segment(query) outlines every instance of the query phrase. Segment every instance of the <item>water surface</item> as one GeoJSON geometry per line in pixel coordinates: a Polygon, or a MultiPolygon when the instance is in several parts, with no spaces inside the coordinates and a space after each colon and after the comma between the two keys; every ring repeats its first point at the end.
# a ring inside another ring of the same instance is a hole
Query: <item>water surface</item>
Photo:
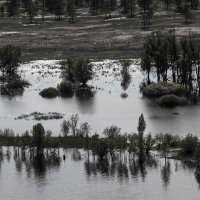
{"type": "Polygon", "coordinates": [[[5,156],[1,157],[0,166],[0,199],[5,200],[42,200],[46,199],[51,200],[63,199],[74,200],[99,200],[103,199],[108,200],[135,199],[144,200],[148,199],[153,200],[175,200],[179,199],[184,200],[198,200],[200,197],[200,182],[195,175],[195,168],[193,165],[174,160],[170,160],[165,163],[164,160],[156,156],[149,157],[145,165],[141,165],[135,160],[118,159],[114,162],[100,161],[96,158],[94,160],[91,154],[89,161],[86,154],[83,150],[71,149],[60,149],[60,156],[66,154],[66,160],[58,159],[49,159],[44,165],[39,162],[32,162],[27,158],[15,158],[11,146],[9,155],[5,147],[4,152],[5,156]]]}

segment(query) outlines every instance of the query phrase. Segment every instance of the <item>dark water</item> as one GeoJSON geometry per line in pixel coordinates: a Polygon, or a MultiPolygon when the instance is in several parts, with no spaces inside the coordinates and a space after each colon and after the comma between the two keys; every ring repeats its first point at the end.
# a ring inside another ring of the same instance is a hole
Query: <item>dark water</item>
{"type": "MultiPolygon", "coordinates": [[[[29,114],[35,111],[44,113],[53,112],[63,113],[66,120],[73,114],[79,114],[80,122],[89,122],[92,128],[93,133],[97,131],[101,134],[104,128],[113,124],[121,127],[123,132],[137,131],[138,118],[143,112],[147,125],[147,132],[151,132],[154,134],[161,132],[167,132],[175,134],[184,135],[188,133],[193,133],[199,135],[200,125],[199,121],[200,117],[200,106],[192,106],[178,107],[171,109],[162,108],[151,101],[143,98],[139,92],[139,86],[144,77],[140,71],[139,61],[136,60],[134,64],[131,67],[132,82],[127,91],[128,98],[122,99],[120,95],[123,91],[120,85],[120,72],[119,65],[114,61],[95,62],[95,67],[96,71],[94,80],[88,84],[90,84],[98,88],[94,96],[90,98],[82,98],[76,95],[71,98],[65,98],[45,99],[38,95],[39,91],[50,86],[55,87],[61,81],[60,77],[60,71],[59,66],[56,61],[36,61],[22,65],[20,69],[23,77],[27,79],[32,85],[24,92],[23,96],[19,96],[11,99],[0,95],[0,128],[11,128],[16,132],[20,133],[31,129],[38,121],[30,119],[26,120],[15,120],[15,118],[22,114],[29,114]]],[[[54,135],[58,135],[60,132],[60,126],[63,120],[64,119],[59,120],[41,121],[46,129],[51,129],[54,135]]]]}
{"type": "Polygon", "coordinates": [[[145,165],[140,165],[135,158],[129,161],[125,155],[113,162],[107,161],[100,162],[97,158],[94,160],[91,154],[89,161],[84,150],[70,149],[60,149],[60,157],[64,154],[67,156],[65,161],[59,158],[51,156],[47,159],[45,163],[40,160],[30,160],[28,156],[23,158],[21,157],[14,157],[13,148],[11,147],[8,149],[4,147],[4,156],[1,157],[0,164],[0,199],[3,200],[54,200],[62,199],[75,200],[89,200],[100,199],[108,200],[135,199],[144,200],[148,199],[153,200],[175,200],[179,199],[184,200],[198,200],[200,197],[200,182],[195,175],[195,167],[188,163],[184,163],[180,161],[170,160],[165,163],[164,160],[156,156],[149,157],[145,165]]]}

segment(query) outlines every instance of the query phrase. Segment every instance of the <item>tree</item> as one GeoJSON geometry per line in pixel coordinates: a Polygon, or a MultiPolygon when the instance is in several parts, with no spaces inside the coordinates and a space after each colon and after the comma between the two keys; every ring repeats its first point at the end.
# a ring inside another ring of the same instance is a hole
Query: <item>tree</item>
{"type": "Polygon", "coordinates": [[[63,18],[60,16],[64,15],[65,5],[65,4],[64,0],[57,0],[57,2],[55,8],[55,15],[58,16],[58,20],[61,20],[63,18]]]}
{"type": "Polygon", "coordinates": [[[32,25],[33,21],[34,16],[36,16],[37,11],[35,3],[34,4],[33,0],[28,0],[28,2],[26,10],[29,16],[30,22],[32,25]]]}
{"type": "Polygon", "coordinates": [[[136,5],[136,0],[128,0],[128,7],[130,14],[130,18],[133,18],[134,16],[136,5]]]}
{"type": "Polygon", "coordinates": [[[61,131],[64,137],[67,137],[69,135],[70,129],[70,122],[65,120],[64,120],[62,124],[61,125],[61,131]]]}
{"type": "Polygon", "coordinates": [[[122,66],[121,75],[122,76],[121,85],[124,91],[126,91],[129,86],[131,82],[130,68],[130,64],[131,64],[130,60],[121,60],[120,62],[122,66]]]}
{"type": "Polygon", "coordinates": [[[0,7],[1,17],[4,17],[5,8],[3,3],[0,7]]]}
{"type": "Polygon", "coordinates": [[[81,84],[80,83],[84,86],[86,86],[86,83],[90,80],[92,80],[93,76],[93,72],[92,65],[90,61],[91,60],[80,58],[82,59],[74,60],[69,58],[67,61],[65,61],[61,62],[61,76],[67,80],[77,84],[81,84]]]}
{"type": "Polygon", "coordinates": [[[17,14],[18,8],[18,2],[19,4],[18,0],[10,0],[8,3],[8,8],[7,9],[9,17],[14,16],[17,14]]]}
{"type": "Polygon", "coordinates": [[[182,141],[181,146],[184,152],[184,153],[188,154],[192,154],[194,153],[198,143],[198,137],[196,136],[191,135],[193,134],[188,134],[182,141]]]}
{"type": "Polygon", "coordinates": [[[74,65],[75,63],[73,62],[75,61],[70,58],[69,58],[65,61],[63,61],[59,64],[61,64],[61,77],[67,80],[68,81],[75,83],[73,82],[75,82],[73,73],[74,65]]]}
{"type": "Polygon", "coordinates": [[[141,65],[142,70],[147,73],[147,84],[150,84],[151,82],[150,78],[151,68],[152,70],[151,57],[146,53],[145,52],[142,56],[141,65]]]}
{"type": "Polygon", "coordinates": [[[84,137],[88,138],[90,134],[91,129],[90,125],[86,122],[84,124],[83,122],[80,126],[80,128],[77,135],[79,137],[83,137],[84,139],[84,137]]]}
{"type": "Polygon", "coordinates": [[[73,137],[76,137],[77,135],[77,126],[79,119],[79,118],[78,114],[74,114],[76,115],[72,115],[69,121],[70,126],[72,133],[73,137]]]}
{"type": "Polygon", "coordinates": [[[74,1],[76,0],[69,0],[67,4],[67,12],[69,16],[70,20],[69,21],[70,23],[74,23],[75,22],[76,14],[75,2],[74,1]]]}
{"type": "Polygon", "coordinates": [[[92,80],[93,76],[92,64],[91,64],[90,60],[86,59],[81,59],[77,60],[77,61],[74,66],[73,73],[74,79],[76,83],[81,83],[84,87],[88,81],[91,80],[92,80]]]}
{"type": "Polygon", "coordinates": [[[0,70],[2,71],[3,75],[5,74],[9,76],[7,77],[12,77],[17,74],[16,73],[20,63],[21,51],[19,47],[11,45],[5,45],[7,46],[3,46],[0,50],[0,70]]]}
{"type": "Polygon", "coordinates": [[[33,142],[33,146],[36,147],[37,151],[37,154],[40,155],[43,153],[44,144],[45,136],[45,132],[44,128],[41,123],[37,123],[39,124],[34,125],[32,131],[33,142]]]}
{"type": "Polygon", "coordinates": [[[46,1],[45,0],[41,0],[42,8],[42,20],[44,21],[45,20],[46,6],[46,1]]]}
{"type": "Polygon", "coordinates": [[[187,24],[189,19],[193,18],[192,17],[191,9],[191,5],[187,2],[184,2],[181,8],[181,13],[185,18],[185,23],[187,24]]]}

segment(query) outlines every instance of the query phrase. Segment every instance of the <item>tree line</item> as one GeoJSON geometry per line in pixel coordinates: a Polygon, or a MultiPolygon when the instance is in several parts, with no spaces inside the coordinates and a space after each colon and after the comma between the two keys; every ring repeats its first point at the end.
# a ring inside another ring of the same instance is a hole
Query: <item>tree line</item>
{"type": "Polygon", "coordinates": [[[76,20],[78,10],[82,8],[88,8],[88,14],[95,15],[101,14],[105,13],[105,17],[111,18],[112,12],[117,12],[131,18],[135,17],[136,15],[141,16],[143,26],[145,27],[151,23],[151,19],[158,6],[159,5],[164,4],[166,10],[173,8],[175,12],[177,12],[183,15],[186,23],[192,16],[192,10],[199,9],[199,0],[163,0],[159,1],[155,0],[102,0],[7,0],[6,3],[1,4],[0,11],[2,17],[6,16],[12,17],[20,14],[24,14],[28,15],[32,24],[34,16],[38,15],[42,15],[42,20],[45,20],[45,15],[50,14],[54,14],[58,20],[61,20],[63,16],[67,15],[69,18],[69,22],[74,23],[76,20]]]}

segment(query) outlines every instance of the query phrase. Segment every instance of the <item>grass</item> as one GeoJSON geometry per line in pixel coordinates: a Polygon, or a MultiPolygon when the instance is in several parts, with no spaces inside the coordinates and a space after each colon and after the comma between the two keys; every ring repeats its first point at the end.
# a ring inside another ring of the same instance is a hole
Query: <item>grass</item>
{"type": "MultiPolygon", "coordinates": [[[[144,30],[141,28],[142,22],[141,16],[139,15],[132,19],[128,18],[119,20],[105,20],[103,16],[78,16],[77,23],[69,24],[67,20],[59,21],[55,21],[54,17],[46,19],[46,23],[39,19],[34,19],[34,25],[28,25],[28,19],[15,17],[11,18],[0,18],[0,25],[1,29],[0,33],[1,45],[11,44],[21,46],[23,55],[21,60],[26,61],[41,59],[63,59],[67,57],[82,57],[99,60],[106,59],[110,59],[139,58],[141,52],[144,39],[147,34],[154,29],[162,27],[164,28],[183,27],[199,27],[200,22],[198,13],[195,13],[196,18],[193,24],[184,24],[184,19],[180,14],[155,16],[152,18],[151,26],[144,30]]],[[[116,18],[122,17],[121,14],[113,17],[116,18]]]]}

